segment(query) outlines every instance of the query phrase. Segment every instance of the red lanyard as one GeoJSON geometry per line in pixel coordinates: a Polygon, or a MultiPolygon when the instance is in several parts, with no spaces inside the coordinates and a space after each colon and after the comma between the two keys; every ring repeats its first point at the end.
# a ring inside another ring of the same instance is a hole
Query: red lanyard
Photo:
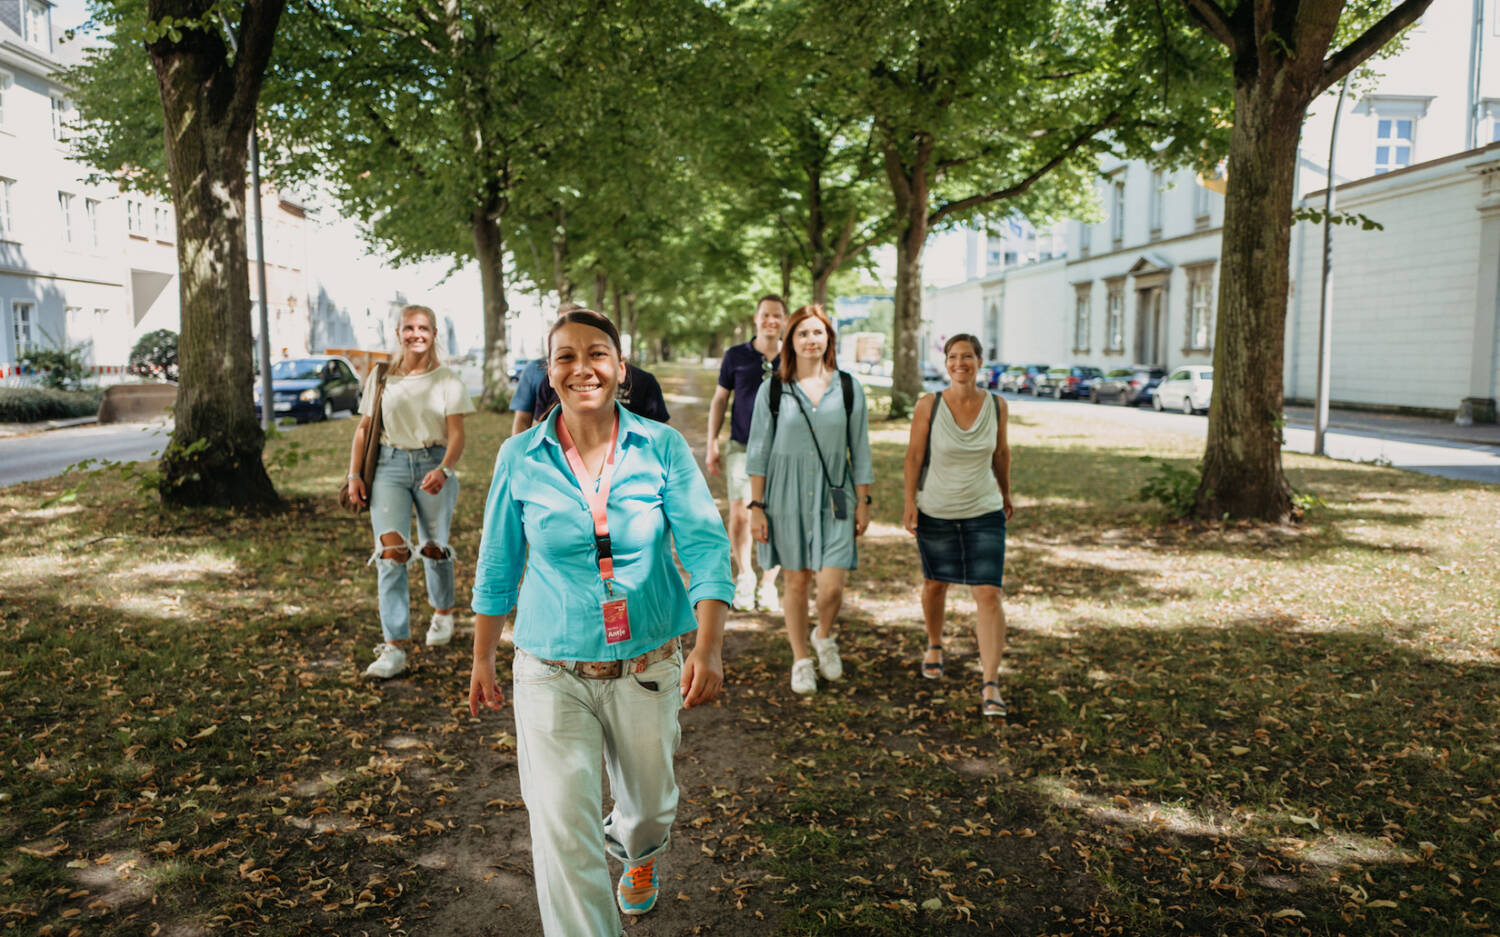
{"type": "Polygon", "coordinates": [[[608,456],[597,480],[597,488],[591,493],[587,470],[561,414],[557,418],[557,434],[564,448],[564,454],[593,515],[596,546],[598,550],[601,578],[607,582],[613,578],[613,563],[607,516],[608,495],[614,471],[619,428],[619,416],[616,412],[608,456]]]}

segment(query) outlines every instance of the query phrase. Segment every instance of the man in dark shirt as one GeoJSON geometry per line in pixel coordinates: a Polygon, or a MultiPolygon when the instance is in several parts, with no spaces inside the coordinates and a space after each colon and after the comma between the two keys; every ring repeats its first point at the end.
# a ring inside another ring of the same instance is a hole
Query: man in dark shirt
{"type": "Polygon", "coordinates": [[[779,363],[782,328],[788,313],[787,303],[778,295],[769,294],[758,300],[754,317],[756,336],[751,341],[729,348],[722,359],[716,391],[710,404],[706,463],[711,475],[721,475],[727,468],[729,509],[728,531],[737,572],[733,607],[742,611],[758,608],[775,613],[781,610],[775,583],[778,568],[767,569],[760,580],[758,602],[756,577],[753,570],[748,502],[751,496],[746,465],[746,451],[755,399],[762,382],[779,363]],[[733,398],[730,441],[721,457],[719,436],[731,394],[733,398]]]}
{"type": "MultiPolygon", "coordinates": [[[[662,423],[669,422],[669,414],[659,382],[651,373],[637,366],[626,363],[625,373],[620,385],[622,396],[619,400],[626,409],[640,416],[662,423]]],[[[540,421],[558,400],[556,392],[545,378],[537,389],[531,413],[532,422],[540,421]]]]}
{"type": "Polygon", "coordinates": [[[538,358],[530,362],[519,374],[514,392],[510,401],[510,409],[514,412],[512,431],[513,437],[531,426],[533,422],[533,411],[540,388],[548,386],[546,374],[547,363],[545,358],[538,358]]]}

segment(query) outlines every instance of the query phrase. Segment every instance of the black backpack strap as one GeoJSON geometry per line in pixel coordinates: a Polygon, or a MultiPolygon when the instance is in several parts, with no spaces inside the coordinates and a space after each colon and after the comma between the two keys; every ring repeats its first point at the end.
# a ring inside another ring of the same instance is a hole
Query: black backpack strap
{"type": "Polygon", "coordinates": [[[852,415],[854,395],[852,375],[841,370],[838,372],[840,377],[844,408],[847,417],[852,415]]]}
{"type": "Polygon", "coordinates": [[[852,443],[852,415],[854,394],[852,374],[839,370],[839,375],[846,418],[846,481],[852,477],[852,464],[853,460],[852,443]]]}
{"type": "Polygon", "coordinates": [[[779,416],[780,405],[783,391],[783,385],[778,374],[772,374],[768,400],[770,411],[772,429],[771,433],[773,446],[775,439],[779,416]]]}

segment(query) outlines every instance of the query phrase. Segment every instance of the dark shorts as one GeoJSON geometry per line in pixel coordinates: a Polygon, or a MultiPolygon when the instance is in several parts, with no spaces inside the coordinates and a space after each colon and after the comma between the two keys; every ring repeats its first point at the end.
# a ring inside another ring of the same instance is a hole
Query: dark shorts
{"type": "Polygon", "coordinates": [[[924,576],[928,580],[957,584],[1003,587],[1003,575],[1006,537],[1006,519],[1003,509],[967,519],[938,519],[919,512],[916,535],[924,576]]]}

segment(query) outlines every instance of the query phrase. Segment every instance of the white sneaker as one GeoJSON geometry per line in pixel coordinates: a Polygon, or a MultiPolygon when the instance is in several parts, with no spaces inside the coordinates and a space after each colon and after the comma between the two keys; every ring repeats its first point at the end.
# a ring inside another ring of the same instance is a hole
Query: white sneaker
{"type": "Polygon", "coordinates": [[[832,636],[825,639],[813,635],[810,640],[818,659],[818,666],[825,678],[831,681],[840,680],[843,674],[843,666],[838,650],[836,637],[832,636]]]}
{"type": "Polygon", "coordinates": [[[782,611],[778,591],[774,582],[762,584],[759,591],[758,606],[764,612],[778,614],[782,611]]]}
{"type": "Polygon", "coordinates": [[[454,622],[452,614],[435,613],[432,618],[431,623],[426,635],[425,642],[426,646],[431,647],[446,646],[451,640],[453,634],[454,622]]]}
{"type": "Polygon", "coordinates": [[[739,575],[736,580],[736,586],[732,606],[735,610],[746,611],[754,610],[755,604],[755,575],[751,572],[746,572],[739,575]]]}
{"type": "Polygon", "coordinates": [[[405,671],[407,667],[407,655],[405,651],[394,645],[387,643],[383,643],[376,646],[374,651],[377,655],[376,660],[367,667],[364,673],[366,677],[385,679],[393,677],[405,671]]]}
{"type": "Polygon", "coordinates": [[[808,657],[794,661],[791,672],[791,687],[793,692],[803,695],[808,695],[816,692],[817,688],[816,675],[812,658],[808,657]]]}

